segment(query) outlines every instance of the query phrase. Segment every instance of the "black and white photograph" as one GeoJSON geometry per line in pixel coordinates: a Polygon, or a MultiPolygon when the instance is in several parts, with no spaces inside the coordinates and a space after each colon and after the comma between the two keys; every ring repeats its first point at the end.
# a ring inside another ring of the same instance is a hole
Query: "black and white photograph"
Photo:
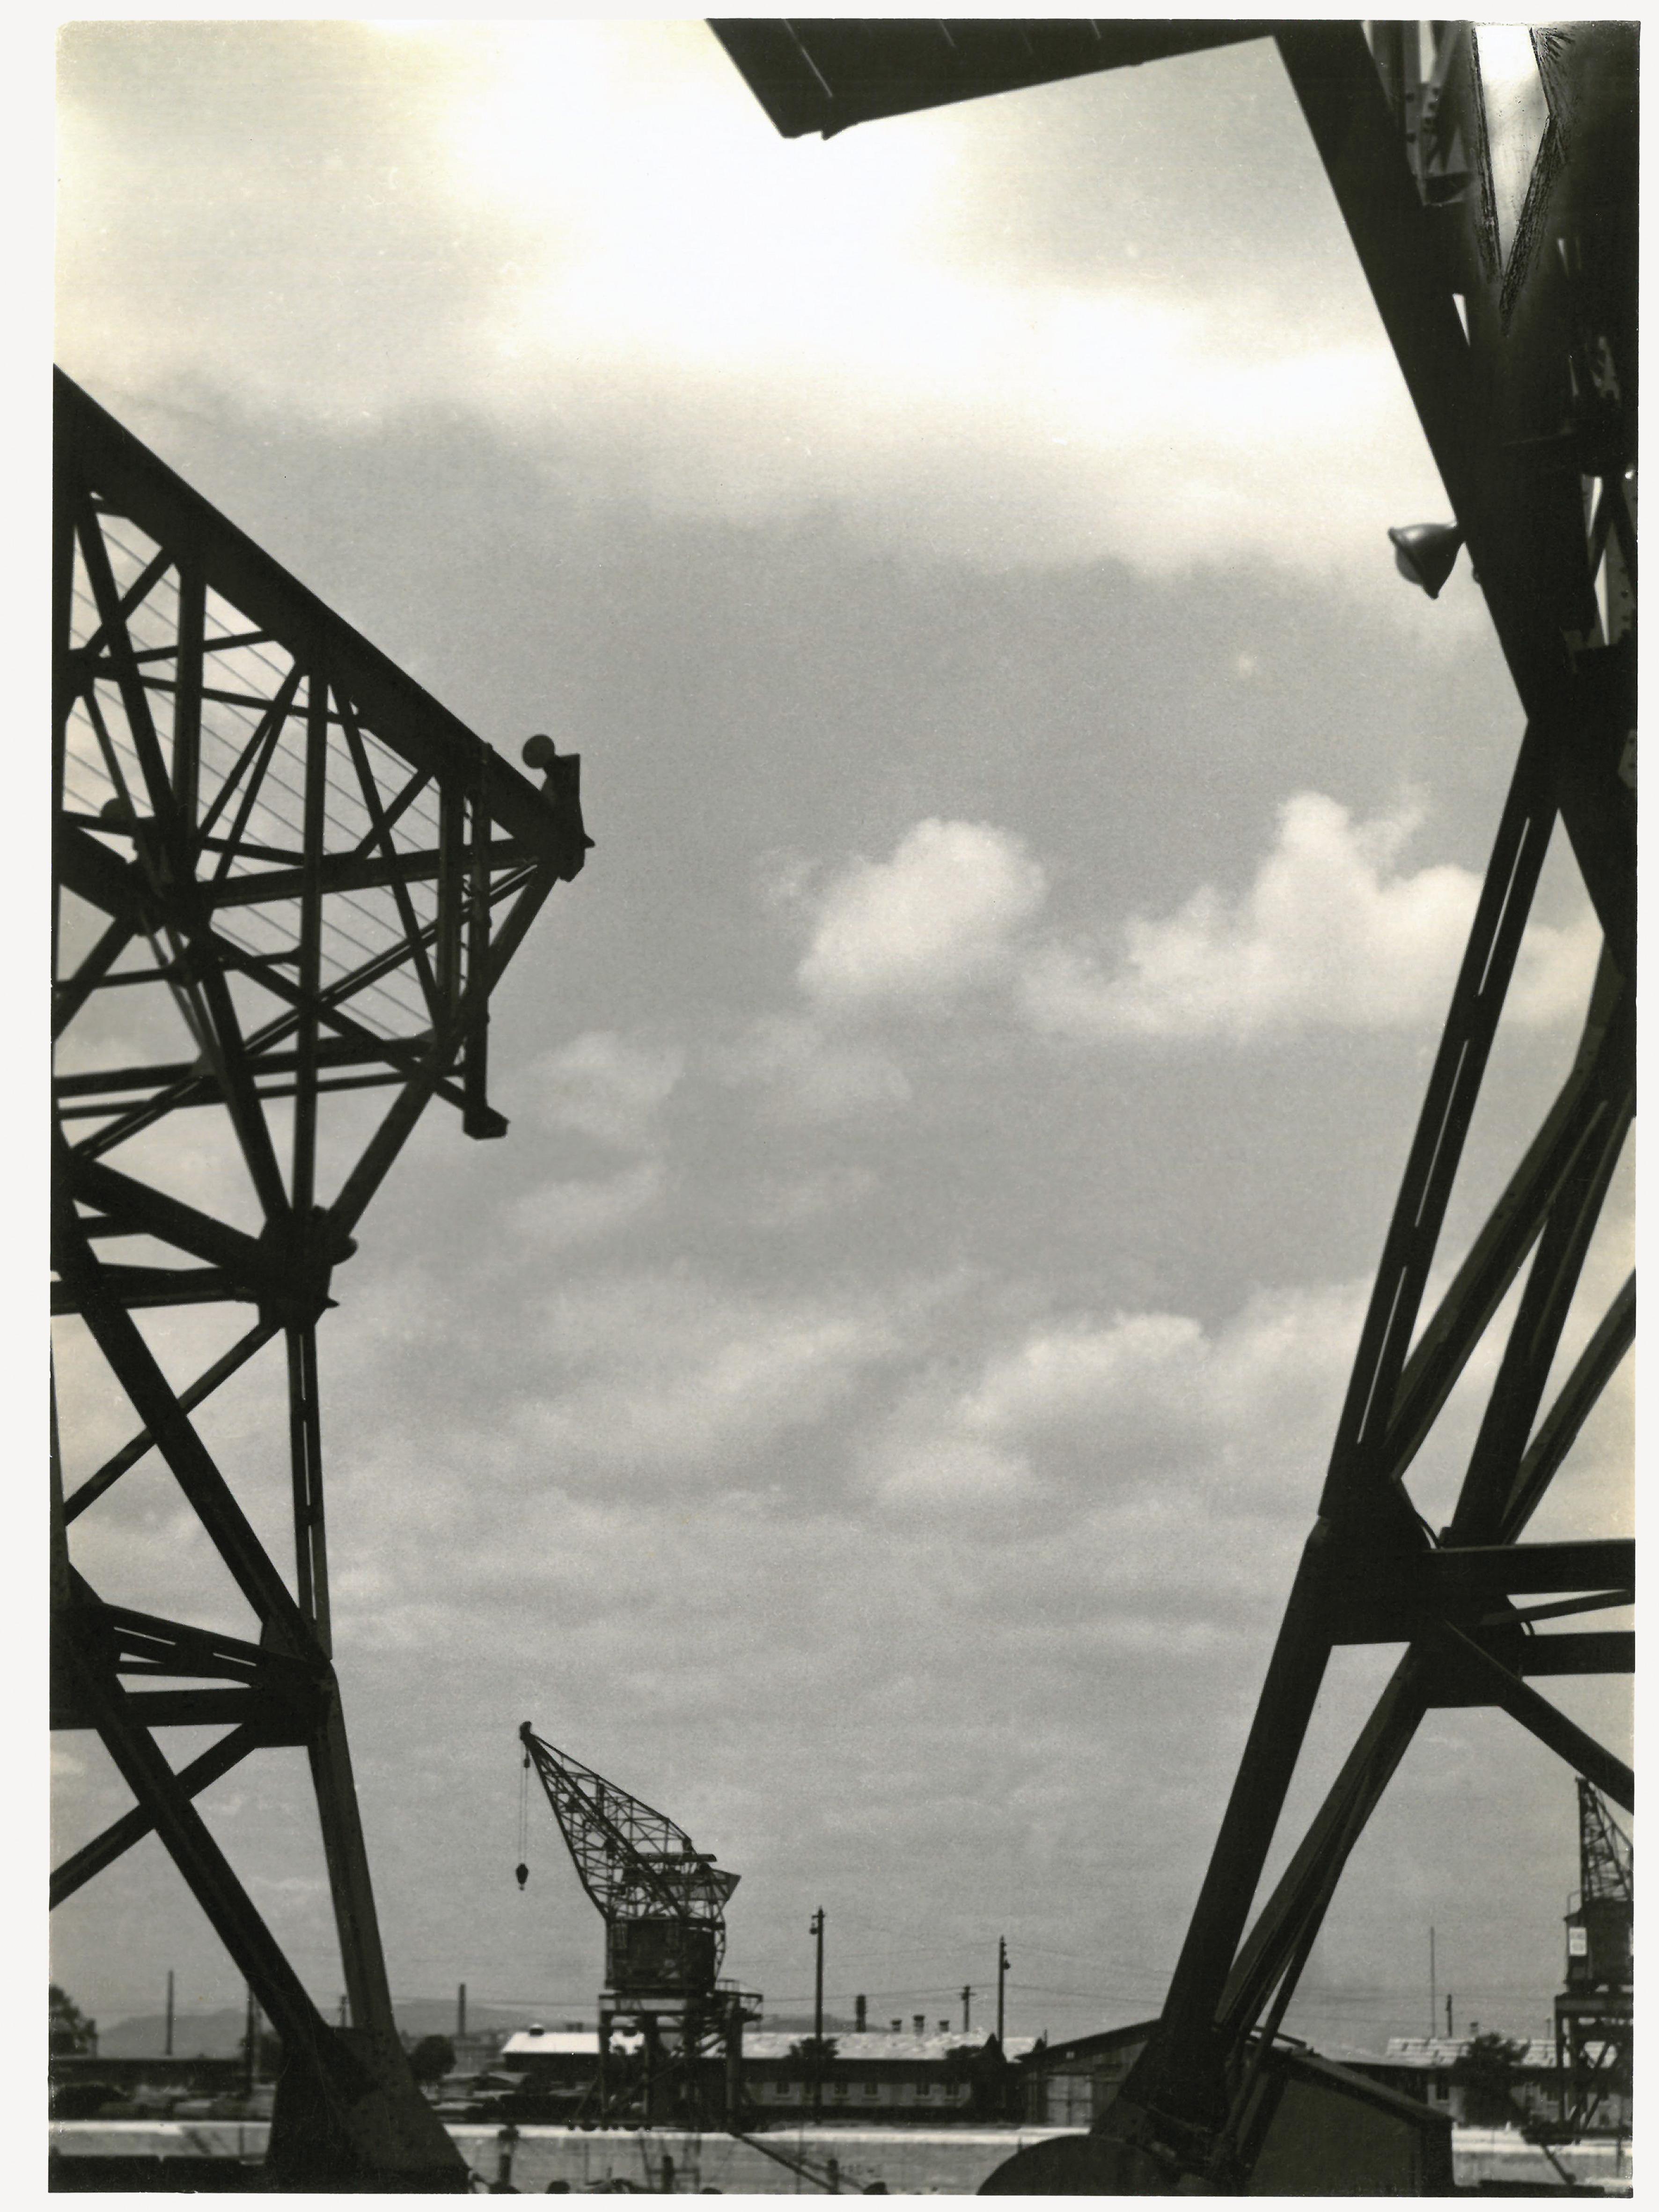
{"type": "Polygon", "coordinates": [[[1632,2195],[1638,81],[1634,20],[671,18],[114,16],[56,23],[51,617],[51,1729],[48,2191],[106,2193],[1632,2195]]]}

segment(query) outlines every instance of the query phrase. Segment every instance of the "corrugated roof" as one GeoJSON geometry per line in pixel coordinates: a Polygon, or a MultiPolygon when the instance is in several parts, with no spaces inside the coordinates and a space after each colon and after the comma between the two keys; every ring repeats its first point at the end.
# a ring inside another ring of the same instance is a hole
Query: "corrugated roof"
{"type": "MultiPolygon", "coordinates": [[[[1384,2057],[1388,2063],[1432,2069],[1450,2067],[1469,2049],[1471,2038],[1406,2037],[1388,2039],[1384,2057]]],[[[1529,2039],[1525,2040],[1524,2053],[1517,2063],[1528,2069],[1553,2069],[1557,2063],[1556,2047],[1553,2039],[1529,2039]]]]}
{"type": "MultiPolygon", "coordinates": [[[[833,2045],[838,2063],[908,2060],[941,2060],[954,2051],[978,2051],[992,2038],[990,2030],[917,2034],[887,2032],[844,2033],[826,2036],[833,2045]]],[[[743,2047],[746,2058],[785,2060],[796,2056],[797,2046],[805,2039],[800,2034],[767,2032],[746,2034],[743,2047]]],[[[1010,2036],[1004,2040],[1005,2056],[1016,2059],[1033,2047],[1035,2038],[1010,2036]]]]}

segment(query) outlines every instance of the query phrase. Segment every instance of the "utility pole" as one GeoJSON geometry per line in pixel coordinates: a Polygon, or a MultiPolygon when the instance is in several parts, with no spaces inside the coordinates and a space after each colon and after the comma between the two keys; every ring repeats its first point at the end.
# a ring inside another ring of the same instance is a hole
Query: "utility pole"
{"type": "Polygon", "coordinates": [[[961,1991],[961,1996],[963,2009],[963,2033],[970,2032],[971,2024],[972,1984],[965,1984],[961,1991]]]}
{"type": "Polygon", "coordinates": [[[1452,1993],[1448,1991],[1445,2000],[1446,2033],[1447,2039],[1452,2039],[1454,2035],[1453,2022],[1453,1999],[1452,1993]]]}
{"type": "Polygon", "coordinates": [[[166,2011],[165,2021],[165,2056],[170,2057],[173,2055],[174,2043],[174,1972],[169,1968],[167,1976],[166,2011]]]}
{"type": "Polygon", "coordinates": [[[724,2020],[725,2064],[724,2081],[724,2118],[727,2130],[735,2131],[740,2124],[742,2103],[742,2044],[743,2013],[741,1997],[735,1994],[727,2000],[724,2020]]]}
{"type": "Polygon", "coordinates": [[[824,2061],[823,2045],[823,1973],[825,1914],[821,1905],[815,1911],[808,1929],[815,1940],[815,1958],[813,2105],[815,2118],[821,2118],[824,2061]]]}
{"type": "Polygon", "coordinates": [[[462,1981],[457,1989],[457,2026],[456,2033],[457,2040],[466,2036],[466,2009],[467,1985],[462,1981]]]}
{"type": "Polygon", "coordinates": [[[258,2009],[251,1984],[246,1987],[246,2006],[245,2078],[245,2094],[251,2096],[257,2079],[257,2041],[259,2021],[258,2009]]]}
{"type": "Polygon", "coordinates": [[[996,2033],[999,2049],[1003,2047],[1005,2014],[1004,1992],[1005,1979],[1010,1965],[1005,1938],[999,1936],[997,1969],[996,2033]]]}
{"type": "Polygon", "coordinates": [[[1435,1929],[1432,1923],[1429,1932],[1429,1974],[1430,1983],[1429,2033],[1432,2039],[1435,2032],[1438,2011],[1435,1947],[1435,1929]]]}

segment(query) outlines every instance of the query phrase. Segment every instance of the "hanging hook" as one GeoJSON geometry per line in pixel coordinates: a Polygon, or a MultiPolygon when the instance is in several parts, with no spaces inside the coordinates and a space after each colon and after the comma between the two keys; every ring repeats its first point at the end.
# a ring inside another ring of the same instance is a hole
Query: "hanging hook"
{"type": "Polygon", "coordinates": [[[518,1812],[518,1846],[520,1856],[515,1872],[518,1886],[522,1893],[527,1882],[529,1871],[527,1862],[529,1809],[529,1774],[532,1761],[527,1745],[522,1764],[518,1812]]]}

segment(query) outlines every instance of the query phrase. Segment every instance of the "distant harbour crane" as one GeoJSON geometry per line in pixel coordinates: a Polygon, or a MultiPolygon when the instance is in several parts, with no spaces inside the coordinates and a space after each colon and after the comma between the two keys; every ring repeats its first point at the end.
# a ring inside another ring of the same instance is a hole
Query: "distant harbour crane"
{"type": "Polygon", "coordinates": [[[1555,1999],[1554,2021],[1558,2074],[1557,2119],[1549,2132],[1556,2141],[1577,2141],[1593,2124],[1609,2095],[1628,2097],[1631,2089],[1633,2023],[1632,1965],[1633,1851],[1630,1839],[1612,1817],[1600,1793],[1581,1776],[1577,1780],[1580,1883],[1576,1902],[1567,1916],[1565,1988],[1555,1999]]]}
{"type": "MultiPolygon", "coordinates": [[[[725,2047],[725,2124],[739,2117],[742,2021],[758,2015],[760,2000],[719,1980],[725,1945],[724,1906],[741,1878],[696,1849],[687,1833],[671,1820],[539,1737],[527,1720],[520,1728],[525,1778],[536,1772],[579,1879],[606,1925],[605,1986],[599,1997],[598,2104],[601,2119],[635,2116],[650,2124],[670,2097],[687,2122],[701,2124],[699,2057],[723,2040],[725,2047]],[[609,2047],[614,2026],[635,2021],[644,2039],[636,2077],[617,2080],[609,2047]]],[[[523,1855],[515,1872],[521,1890],[529,1879],[523,1855]]],[[[521,1808],[521,1854],[528,1850],[521,1808]]]]}

